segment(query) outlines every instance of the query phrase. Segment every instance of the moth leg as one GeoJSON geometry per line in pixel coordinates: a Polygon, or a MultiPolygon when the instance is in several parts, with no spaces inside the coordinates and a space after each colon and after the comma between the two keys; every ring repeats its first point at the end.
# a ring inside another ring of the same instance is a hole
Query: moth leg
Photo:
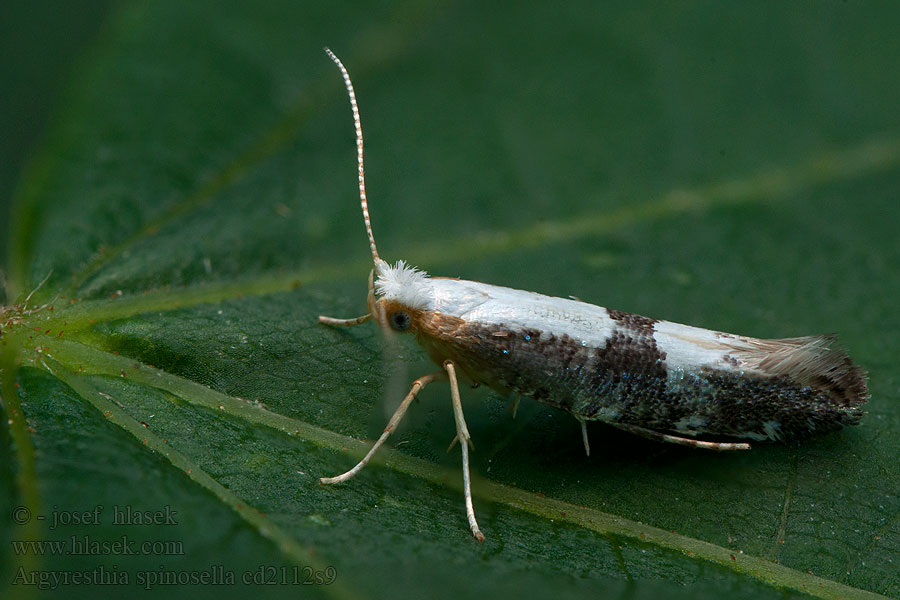
{"type": "Polygon", "coordinates": [[[352,326],[360,324],[371,319],[371,314],[367,314],[351,319],[342,319],[334,318],[322,315],[318,317],[319,322],[325,324],[335,326],[352,326]]]}
{"type": "Polygon", "coordinates": [[[590,456],[590,451],[587,430],[586,425],[586,421],[580,420],[583,442],[586,453],[586,456],[590,456]]]}
{"type": "Polygon", "coordinates": [[[375,306],[374,285],[374,269],[370,273],[368,281],[368,288],[367,303],[371,312],[359,317],[348,319],[341,319],[320,315],[318,319],[320,323],[333,326],[352,326],[360,324],[370,320],[373,316],[373,307],[375,306]]]}
{"type": "Polygon", "coordinates": [[[350,470],[340,475],[333,477],[324,477],[319,480],[321,484],[330,484],[339,483],[350,479],[363,469],[380,447],[395,430],[405,414],[409,406],[421,389],[431,382],[446,377],[445,372],[440,371],[419,378],[413,382],[412,387],[391,418],[383,433],[362,460],[350,470]]]}
{"type": "Polygon", "coordinates": [[[452,402],[457,431],[457,435],[455,439],[459,440],[462,453],[464,492],[467,517],[471,530],[475,538],[480,542],[484,542],[484,536],[478,526],[474,512],[471,490],[468,450],[471,444],[471,440],[463,414],[455,368],[454,364],[450,360],[444,362],[444,367],[449,377],[452,402]]]}
{"type": "Polygon", "coordinates": [[[511,412],[513,419],[515,419],[521,398],[521,394],[516,394],[516,396],[509,408],[511,412]]]}
{"type": "Polygon", "coordinates": [[[677,436],[663,433],[629,424],[617,423],[608,423],[611,425],[620,429],[649,439],[697,448],[717,451],[746,450],[750,450],[750,444],[746,443],[726,442],[712,442],[677,436]]]}

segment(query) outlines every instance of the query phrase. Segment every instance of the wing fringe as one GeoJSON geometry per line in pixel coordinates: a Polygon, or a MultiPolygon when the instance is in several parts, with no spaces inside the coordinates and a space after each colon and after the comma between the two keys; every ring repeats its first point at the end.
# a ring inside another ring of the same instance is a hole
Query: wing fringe
{"type": "Polygon", "coordinates": [[[804,386],[811,386],[827,392],[836,403],[849,407],[861,405],[869,399],[866,372],[852,361],[845,351],[841,349],[834,334],[776,339],[739,338],[728,344],[734,349],[733,356],[747,367],[774,376],[784,376],[804,386]]]}

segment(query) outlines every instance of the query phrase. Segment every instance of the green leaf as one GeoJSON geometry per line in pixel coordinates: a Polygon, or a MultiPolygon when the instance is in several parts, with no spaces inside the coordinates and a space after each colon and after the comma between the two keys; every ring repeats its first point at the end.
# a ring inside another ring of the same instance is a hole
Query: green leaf
{"type": "Polygon", "coordinates": [[[144,588],[178,597],[246,595],[249,584],[265,595],[481,597],[484,592],[565,598],[600,595],[714,597],[900,597],[900,425],[898,359],[900,128],[896,10],[867,13],[856,6],[741,6],[572,3],[492,11],[482,4],[401,2],[362,11],[349,4],[122,2],[77,68],[49,133],[24,172],[9,223],[8,306],[0,320],[0,389],[4,407],[1,530],[4,540],[61,543],[63,553],[4,543],[2,581],[17,596],[56,586],[74,596],[144,588]],[[436,383],[424,391],[387,449],[354,480],[324,487],[317,478],[342,473],[365,453],[413,378],[435,369],[410,339],[386,353],[372,324],[339,331],[316,323],[319,314],[350,318],[364,312],[369,256],[357,204],[352,122],[339,75],[320,49],[332,47],[353,74],[365,128],[370,206],[381,253],[436,273],[533,290],[685,323],[765,338],[837,331],[852,356],[869,370],[872,398],[861,426],[799,445],[759,445],[748,453],[714,454],[657,444],[594,424],[589,427],[593,455],[585,458],[576,420],[526,399],[512,420],[505,400],[487,389],[462,390],[472,439],[475,507],[487,540],[473,541],[463,511],[458,449],[445,451],[455,431],[447,389],[436,383]],[[122,524],[128,509],[144,521],[122,524]]]}

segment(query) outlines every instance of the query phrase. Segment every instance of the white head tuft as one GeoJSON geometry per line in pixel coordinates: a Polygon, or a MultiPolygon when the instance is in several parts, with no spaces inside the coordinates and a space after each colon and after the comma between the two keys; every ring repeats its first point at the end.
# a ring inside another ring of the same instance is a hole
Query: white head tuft
{"type": "Polygon", "coordinates": [[[409,265],[401,260],[392,266],[383,261],[376,262],[376,272],[375,291],[380,298],[390,301],[395,301],[410,308],[420,310],[432,310],[434,303],[434,295],[433,286],[427,274],[409,265]]]}
{"type": "Polygon", "coordinates": [[[324,48],[327,54],[340,70],[350,100],[356,134],[359,195],[362,212],[377,276],[374,286],[376,294],[382,299],[394,301],[416,310],[431,310],[434,306],[434,295],[433,286],[427,274],[408,265],[403,261],[399,261],[392,267],[378,255],[371,225],[366,194],[363,157],[363,136],[355,92],[349,74],[340,59],[330,49],[324,48]]]}

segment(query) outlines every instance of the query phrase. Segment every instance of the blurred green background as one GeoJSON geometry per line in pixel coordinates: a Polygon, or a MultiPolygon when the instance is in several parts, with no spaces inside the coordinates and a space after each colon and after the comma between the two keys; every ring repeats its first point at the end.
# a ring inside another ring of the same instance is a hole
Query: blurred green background
{"type": "MultiPolygon", "coordinates": [[[[900,122],[899,11],[894,3],[582,3],[492,6],[471,2],[394,2],[360,8],[356,3],[99,3],[16,5],[2,24],[0,215],[15,215],[0,235],[15,302],[47,278],[30,305],[53,304],[4,331],[0,378],[7,411],[14,393],[29,422],[0,429],[4,443],[0,523],[4,541],[83,537],[181,541],[185,554],[141,556],[47,556],[31,562],[2,545],[2,574],[115,568],[134,579],[140,574],[334,566],[337,585],[263,586],[257,594],[358,597],[473,597],[483,595],[669,597],[865,597],[867,591],[900,598],[900,469],[897,298],[900,293],[900,122]],[[465,526],[456,452],[444,452],[454,428],[445,386],[428,388],[378,464],[339,488],[321,488],[315,478],[342,472],[381,429],[411,379],[432,369],[409,338],[386,352],[372,326],[336,331],[316,325],[316,315],[356,316],[363,308],[369,260],[357,202],[352,124],[340,77],[320,49],[328,44],[343,58],[356,82],[367,139],[367,170],[373,221],[382,256],[408,260],[430,272],[527,289],[704,327],[767,338],[836,331],[852,356],[868,369],[873,396],[862,426],[797,445],[763,445],[741,455],[715,455],[654,444],[593,424],[591,458],[584,457],[575,420],[529,401],[512,421],[501,397],[485,389],[463,391],[474,442],[475,504],[488,541],[477,546],[465,526]],[[14,507],[27,506],[36,514],[92,509],[99,505],[178,510],[178,527],[15,524],[14,507]]],[[[155,588],[176,598],[247,594],[238,585],[155,588]]],[[[91,586],[60,587],[71,596],[95,597],[91,586]]],[[[6,592],[40,594],[36,587],[17,584],[6,592]]]]}
{"type": "MultiPolygon", "coordinates": [[[[104,20],[110,5],[109,1],[89,0],[85,2],[10,2],[5,7],[5,15],[0,24],[0,79],[3,83],[3,92],[0,96],[0,223],[7,223],[11,198],[27,157],[51,117],[51,111],[58,103],[77,58],[91,42],[104,20]]],[[[0,228],[0,264],[5,264],[8,247],[8,225],[0,228]]]]}

